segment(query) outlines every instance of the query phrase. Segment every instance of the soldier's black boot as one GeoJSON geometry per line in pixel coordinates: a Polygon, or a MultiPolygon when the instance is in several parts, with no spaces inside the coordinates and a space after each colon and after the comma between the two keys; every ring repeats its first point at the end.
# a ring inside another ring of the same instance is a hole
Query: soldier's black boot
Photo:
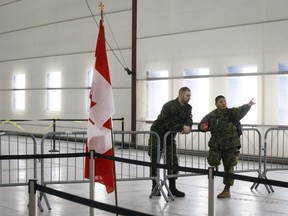
{"type": "MultiPolygon", "coordinates": [[[[157,187],[157,184],[155,180],[152,180],[152,190],[151,190],[152,192],[154,188],[157,187]]],[[[161,196],[161,193],[159,192],[156,194],[152,194],[155,196],[161,196]]],[[[157,193],[157,190],[156,191],[157,193]]]]}
{"type": "Polygon", "coordinates": [[[176,197],[184,197],[185,195],[185,193],[178,190],[177,190],[176,186],[176,182],[175,179],[169,179],[169,188],[172,194],[176,197]]]}

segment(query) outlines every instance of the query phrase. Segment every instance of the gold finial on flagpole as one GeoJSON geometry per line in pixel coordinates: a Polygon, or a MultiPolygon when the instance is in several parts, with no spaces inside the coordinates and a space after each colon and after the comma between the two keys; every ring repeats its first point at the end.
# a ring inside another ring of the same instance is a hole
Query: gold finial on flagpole
{"type": "Polygon", "coordinates": [[[103,16],[104,4],[101,2],[99,5],[99,9],[101,13],[101,20],[103,20],[103,16]]]}

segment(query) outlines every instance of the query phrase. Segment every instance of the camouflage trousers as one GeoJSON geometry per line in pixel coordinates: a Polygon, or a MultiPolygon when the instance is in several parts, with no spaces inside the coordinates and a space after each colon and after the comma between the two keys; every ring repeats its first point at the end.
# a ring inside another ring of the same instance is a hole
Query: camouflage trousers
{"type": "MultiPolygon", "coordinates": [[[[222,158],[222,160],[224,168],[224,171],[227,173],[233,173],[234,171],[234,166],[236,166],[238,161],[239,156],[239,152],[238,148],[226,149],[227,150],[214,149],[210,148],[209,150],[209,154],[207,160],[209,165],[217,167],[222,163],[220,162],[222,158]]],[[[232,186],[234,183],[234,179],[233,179],[225,177],[223,178],[223,182],[225,185],[229,185],[232,186]]]]}
{"type": "MultiPolygon", "coordinates": [[[[167,140],[166,153],[167,158],[166,159],[166,164],[169,165],[174,166],[178,166],[178,161],[177,152],[176,141],[172,138],[168,136],[167,140]]],[[[152,163],[157,163],[157,142],[156,138],[151,135],[149,138],[148,150],[148,154],[152,163]]],[[[156,176],[157,174],[157,168],[151,167],[150,172],[150,176],[156,176]]],[[[168,175],[171,175],[178,174],[178,171],[176,170],[168,170],[168,175]]],[[[160,147],[160,151],[163,152],[163,140],[161,140],[160,147]]]]}

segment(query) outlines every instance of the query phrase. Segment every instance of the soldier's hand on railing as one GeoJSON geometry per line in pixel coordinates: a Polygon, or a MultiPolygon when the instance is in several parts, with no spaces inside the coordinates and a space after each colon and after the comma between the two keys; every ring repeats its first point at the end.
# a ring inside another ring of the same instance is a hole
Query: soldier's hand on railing
{"type": "Polygon", "coordinates": [[[185,125],[184,124],[182,133],[185,134],[189,134],[191,131],[191,127],[185,125]]]}
{"type": "Polygon", "coordinates": [[[200,127],[200,130],[204,132],[208,131],[209,127],[209,123],[207,122],[203,122],[200,127]]]}

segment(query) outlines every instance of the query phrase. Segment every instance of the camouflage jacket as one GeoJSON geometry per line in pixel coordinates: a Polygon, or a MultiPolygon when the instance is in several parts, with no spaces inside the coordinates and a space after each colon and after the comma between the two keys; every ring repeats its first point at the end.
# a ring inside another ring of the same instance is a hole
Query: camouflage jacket
{"type": "Polygon", "coordinates": [[[200,125],[205,122],[208,122],[209,128],[211,135],[211,137],[208,144],[210,148],[215,149],[219,149],[223,150],[233,148],[241,148],[240,139],[237,132],[236,123],[242,119],[246,115],[250,109],[250,105],[246,104],[236,108],[229,108],[232,117],[229,121],[228,112],[228,108],[220,112],[216,109],[206,115],[199,123],[198,128],[200,128],[200,125]],[[233,122],[230,120],[233,119],[233,122]]]}
{"type": "Polygon", "coordinates": [[[164,104],[160,113],[157,118],[153,123],[151,127],[151,131],[153,131],[157,132],[161,139],[162,138],[163,138],[166,132],[171,131],[175,131],[180,132],[184,129],[183,128],[184,125],[189,126],[191,127],[193,123],[192,118],[192,107],[188,104],[183,105],[182,107],[180,103],[179,104],[178,98],[175,99],[170,101],[164,104]]]}

